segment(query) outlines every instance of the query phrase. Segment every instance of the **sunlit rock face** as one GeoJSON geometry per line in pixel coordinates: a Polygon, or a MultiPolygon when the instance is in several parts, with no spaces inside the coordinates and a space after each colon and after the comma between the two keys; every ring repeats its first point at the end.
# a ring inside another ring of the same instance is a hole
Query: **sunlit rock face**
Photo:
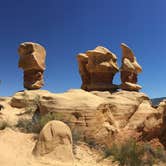
{"type": "Polygon", "coordinates": [[[142,72],[142,68],[141,67],[138,63],[135,56],[134,57],[134,53],[132,51],[126,44],[122,43],[121,45],[122,51],[122,65],[120,69],[122,85],[121,83],[121,89],[131,91],[138,91],[142,88],[141,86],[137,84],[137,78],[138,74],[142,72]]]}
{"type": "Polygon", "coordinates": [[[45,64],[46,52],[44,48],[44,47],[39,44],[30,42],[21,43],[18,49],[18,53],[20,57],[18,66],[24,70],[24,88],[28,89],[29,90],[40,89],[44,84],[43,74],[45,69],[45,64]]]}
{"type": "MultiPolygon", "coordinates": [[[[57,161],[63,161],[64,163],[73,163],[73,159],[74,159],[73,155],[72,146],[73,146],[72,141],[72,136],[70,128],[64,123],[61,121],[54,120],[50,121],[44,126],[39,135],[38,141],[37,141],[33,151],[34,156],[38,157],[42,157],[44,156],[46,158],[57,161]]],[[[69,166],[72,165],[70,164],[69,164],[69,166]]]]}
{"type": "Polygon", "coordinates": [[[117,65],[117,58],[115,54],[108,50],[108,49],[101,46],[97,46],[94,50],[89,50],[85,53],[80,53],[77,57],[78,62],[79,66],[79,70],[81,77],[82,81],[82,85],[81,88],[88,91],[92,91],[96,90],[101,91],[110,90],[108,91],[113,91],[117,89],[117,86],[112,83],[114,75],[119,71],[119,69],[117,65]]]}

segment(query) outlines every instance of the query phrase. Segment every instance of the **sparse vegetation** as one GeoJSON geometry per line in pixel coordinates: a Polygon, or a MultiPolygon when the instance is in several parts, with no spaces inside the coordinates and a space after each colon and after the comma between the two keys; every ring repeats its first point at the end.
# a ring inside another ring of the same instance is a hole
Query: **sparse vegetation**
{"type": "Polygon", "coordinates": [[[33,102],[30,102],[30,100],[29,96],[26,92],[25,90],[24,95],[24,100],[25,106],[25,110],[24,114],[29,114],[34,113],[37,109],[39,105],[40,96],[36,95],[34,99],[33,98],[33,102]]]}
{"type": "Polygon", "coordinates": [[[72,136],[73,142],[74,144],[78,144],[79,142],[84,140],[83,136],[83,132],[80,130],[76,129],[72,129],[72,136]]]}
{"type": "Polygon", "coordinates": [[[88,145],[91,149],[92,148],[98,149],[98,145],[99,146],[94,139],[90,138],[85,138],[84,140],[88,145]]]}
{"type": "Polygon", "coordinates": [[[113,144],[111,148],[104,148],[104,158],[106,158],[110,156],[113,156],[114,161],[118,161],[120,166],[145,166],[143,165],[152,166],[153,164],[157,164],[160,162],[166,162],[166,155],[164,149],[160,148],[162,147],[154,148],[149,144],[145,143],[141,144],[136,143],[136,141],[134,140],[130,140],[120,145],[116,144],[113,144]]]}
{"type": "MultiPolygon", "coordinates": [[[[39,133],[44,126],[50,121],[53,120],[60,120],[58,119],[57,119],[57,115],[59,114],[55,113],[51,113],[51,112],[41,116],[40,114],[39,116],[37,111],[35,114],[34,112],[34,115],[32,119],[30,119],[20,118],[17,125],[15,126],[19,128],[24,132],[31,133],[31,132],[38,133],[39,133]]],[[[60,118],[60,115],[59,116],[60,118]]]]}
{"type": "Polygon", "coordinates": [[[17,124],[16,127],[17,127],[22,131],[26,133],[28,133],[35,132],[36,134],[37,130],[35,126],[34,127],[35,124],[31,121],[33,120],[27,119],[22,118],[20,119],[19,119],[17,124]]]}
{"type": "Polygon", "coordinates": [[[77,128],[72,128],[74,129],[71,129],[72,134],[73,146],[73,153],[76,154],[76,146],[80,144],[79,143],[84,141],[84,136],[83,131],[82,131],[77,128]]]}

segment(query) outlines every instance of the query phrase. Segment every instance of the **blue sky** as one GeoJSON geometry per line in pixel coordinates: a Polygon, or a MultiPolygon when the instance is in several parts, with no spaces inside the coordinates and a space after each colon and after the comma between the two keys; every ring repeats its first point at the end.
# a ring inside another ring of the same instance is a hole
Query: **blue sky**
{"type": "MultiPolygon", "coordinates": [[[[11,0],[1,1],[0,10],[0,78],[2,82],[0,86],[0,96],[7,96],[12,95],[16,92],[23,89],[23,71],[17,67],[19,57],[17,53],[17,49],[20,43],[27,41],[31,41],[39,43],[45,47],[47,52],[47,58],[46,62],[47,68],[45,72],[45,86],[42,88],[55,92],[62,92],[72,88],[80,88],[81,82],[77,66],[76,55],[80,52],[84,52],[87,50],[92,49],[99,45],[105,46],[117,55],[119,67],[121,64],[121,54],[120,43],[124,42],[132,48],[136,56],[138,61],[143,68],[143,73],[139,75],[139,84],[143,86],[142,92],[146,93],[151,97],[157,97],[166,96],[166,76],[165,78],[166,69],[166,0],[160,0],[93,0],[11,0]]],[[[119,74],[117,74],[114,80],[114,84],[120,84],[119,74]]]]}

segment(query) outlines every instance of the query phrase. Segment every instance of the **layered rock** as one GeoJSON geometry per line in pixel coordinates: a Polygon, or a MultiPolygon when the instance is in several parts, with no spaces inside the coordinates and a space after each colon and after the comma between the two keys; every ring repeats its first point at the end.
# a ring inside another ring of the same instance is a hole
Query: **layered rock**
{"type": "Polygon", "coordinates": [[[50,112],[55,114],[55,117],[60,120],[66,122],[70,125],[71,129],[80,135],[87,139],[94,139],[96,142],[110,144],[116,136],[116,135],[122,131],[128,131],[141,132],[151,130],[155,126],[159,124],[162,118],[162,112],[156,109],[151,106],[151,102],[147,95],[143,93],[137,92],[122,91],[111,94],[111,93],[107,91],[103,92],[98,91],[88,92],[81,90],[70,90],[67,92],[59,94],[54,94],[47,91],[42,90],[32,91],[26,91],[27,101],[25,101],[24,92],[19,92],[15,94],[12,98],[10,103],[13,107],[17,107],[22,109],[28,107],[25,105],[29,102],[31,106],[35,100],[36,96],[39,96],[39,109],[41,116],[42,116],[50,112]]]}
{"type": "Polygon", "coordinates": [[[38,140],[33,150],[33,154],[38,157],[42,156],[51,158],[53,160],[70,163],[73,163],[74,157],[73,159],[72,144],[72,136],[70,128],[64,123],[63,122],[54,120],[55,121],[51,121],[46,124],[40,133],[39,136],[38,140]]]}
{"type": "Polygon", "coordinates": [[[117,59],[116,55],[107,49],[101,46],[99,46],[94,49],[95,50],[90,50],[85,53],[80,53],[77,57],[78,62],[79,66],[79,70],[81,77],[82,81],[82,85],[81,88],[88,91],[98,90],[99,91],[104,91],[106,90],[113,91],[118,88],[117,87],[117,86],[112,84],[113,79],[114,75],[118,72],[117,59]]]}
{"type": "Polygon", "coordinates": [[[29,90],[40,89],[44,84],[43,75],[45,68],[45,62],[46,52],[44,48],[39,44],[30,42],[27,42],[20,44],[18,51],[19,55],[20,55],[19,64],[18,66],[24,70],[24,88],[28,89],[29,90]]]}
{"type": "Polygon", "coordinates": [[[160,121],[160,123],[154,128],[149,132],[150,131],[146,132],[146,137],[151,138],[158,138],[164,147],[166,147],[166,101],[164,98],[164,100],[160,102],[157,108],[158,112],[160,112],[161,115],[163,115],[158,118],[160,121]]]}
{"type": "Polygon", "coordinates": [[[122,43],[121,45],[122,51],[122,65],[120,69],[122,85],[121,83],[121,89],[131,91],[138,91],[142,88],[141,86],[137,84],[137,76],[141,71],[142,73],[142,69],[141,67],[138,63],[135,56],[134,57],[134,53],[132,51],[126,44],[122,43]]]}

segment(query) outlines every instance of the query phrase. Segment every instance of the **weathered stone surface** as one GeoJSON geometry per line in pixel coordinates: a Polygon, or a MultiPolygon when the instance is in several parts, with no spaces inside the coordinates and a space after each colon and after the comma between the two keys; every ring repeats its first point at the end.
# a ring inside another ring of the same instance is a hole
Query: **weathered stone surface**
{"type": "Polygon", "coordinates": [[[29,42],[25,42],[25,43],[20,44],[18,51],[19,55],[20,55],[19,64],[18,66],[24,70],[24,88],[28,89],[29,90],[39,89],[44,85],[43,74],[43,73],[45,69],[45,62],[46,52],[44,48],[40,45],[36,43],[29,42]]]}
{"type": "Polygon", "coordinates": [[[151,135],[154,139],[154,137],[158,137],[161,143],[166,147],[166,101],[164,98],[164,100],[160,102],[158,107],[157,109],[160,113],[162,116],[159,118],[160,122],[156,127],[152,129],[151,135]]]}
{"type": "Polygon", "coordinates": [[[86,54],[80,53],[77,57],[77,58],[79,66],[79,70],[82,80],[82,84],[81,88],[85,90],[90,91],[95,90],[102,91],[106,90],[113,91],[117,89],[117,86],[112,84],[113,78],[114,76],[118,71],[119,70],[117,64],[117,58],[115,54],[111,52],[107,49],[101,46],[99,46],[94,49],[95,50],[90,50],[85,53],[86,54]]]}
{"type": "MultiPolygon", "coordinates": [[[[79,134],[83,134],[85,138],[94,139],[96,142],[110,144],[119,132],[131,130],[137,132],[141,132],[149,130],[159,123],[161,119],[162,115],[161,111],[154,109],[151,105],[150,99],[143,93],[131,91],[122,91],[111,94],[109,91],[101,92],[99,91],[87,92],[83,90],[75,89],[64,93],[58,94],[54,94],[47,91],[42,90],[30,91],[26,91],[27,99],[26,103],[30,102],[32,106],[35,96],[39,96],[39,103],[41,116],[50,112],[55,113],[58,119],[68,123],[73,131],[76,130],[79,134]]],[[[26,107],[24,103],[25,101],[24,94],[25,92],[17,92],[13,97],[10,104],[15,107],[23,106],[20,108],[26,107]]]]}
{"type": "Polygon", "coordinates": [[[138,63],[135,56],[134,57],[134,53],[132,51],[126,44],[122,43],[121,45],[122,51],[122,65],[120,69],[121,75],[121,79],[122,83],[121,85],[121,89],[125,90],[134,91],[138,91],[142,88],[141,86],[137,84],[137,76],[141,71],[142,73],[142,69],[141,67],[138,63]]]}
{"type": "Polygon", "coordinates": [[[60,121],[53,120],[53,121],[48,122],[44,127],[40,133],[39,136],[38,140],[33,150],[33,154],[36,156],[42,156],[51,158],[53,160],[58,160],[60,161],[70,163],[68,162],[73,162],[74,158],[73,159],[72,144],[72,136],[70,128],[64,123],[60,121]]]}

